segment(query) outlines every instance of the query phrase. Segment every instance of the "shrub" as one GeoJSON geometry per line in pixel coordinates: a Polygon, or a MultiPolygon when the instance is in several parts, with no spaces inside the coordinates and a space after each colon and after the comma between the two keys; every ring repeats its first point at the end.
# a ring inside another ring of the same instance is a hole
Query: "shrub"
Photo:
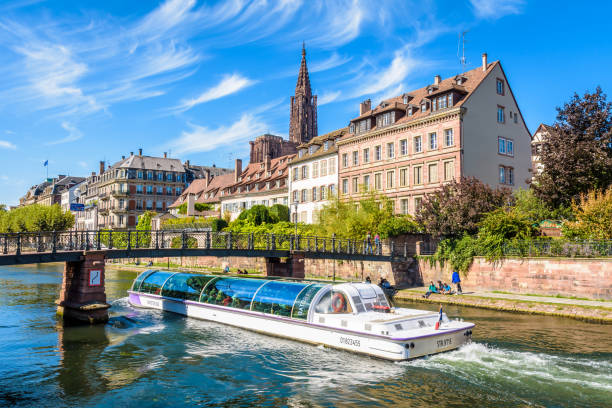
{"type": "MultiPolygon", "coordinates": [[[[211,204],[205,203],[194,203],[194,209],[199,212],[212,210],[213,208],[211,204]]],[[[187,202],[185,202],[176,208],[178,208],[178,213],[182,215],[188,214],[187,213],[187,202]]]]}
{"type": "Polygon", "coordinates": [[[605,192],[594,190],[580,196],[580,201],[571,205],[577,219],[572,222],[568,221],[563,224],[563,234],[569,238],[590,239],[612,239],[612,187],[609,187],[605,192]]]}
{"type": "Polygon", "coordinates": [[[269,208],[269,213],[271,217],[273,222],[286,221],[286,222],[290,221],[289,207],[285,205],[279,204],[274,204],[273,206],[269,208]]]}
{"type": "Polygon", "coordinates": [[[218,218],[215,218],[211,220],[210,225],[213,232],[217,232],[221,231],[228,226],[227,220],[218,218]]]}

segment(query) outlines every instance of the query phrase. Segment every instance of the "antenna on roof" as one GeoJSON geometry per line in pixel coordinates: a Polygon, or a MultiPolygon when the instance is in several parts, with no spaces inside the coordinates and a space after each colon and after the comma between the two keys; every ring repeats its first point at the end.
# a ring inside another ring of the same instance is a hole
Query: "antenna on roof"
{"type": "Polygon", "coordinates": [[[465,37],[468,32],[469,31],[463,31],[459,36],[457,52],[457,56],[459,59],[460,63],[462,66],[462,72],[466,71],[465,45],[466,41],[465,37]]]}

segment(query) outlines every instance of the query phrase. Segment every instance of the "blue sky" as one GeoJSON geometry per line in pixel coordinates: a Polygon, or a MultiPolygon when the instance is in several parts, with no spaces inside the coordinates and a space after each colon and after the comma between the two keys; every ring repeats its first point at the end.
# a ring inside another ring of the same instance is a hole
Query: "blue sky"
{"type": "Polygon", "coordinates": [[[466,53],[468,70],[480,64],[480,54],[487,51],[490,61],[500,59],[531,132],[541,122],[552,123],[556,109],[576,91],[582,93],[600,84],[605,92],[611,92],[612,47],[609,38],[610,2],[530,1],[515,0],[397,1],[346,0],[262,1],[231,0],[219,2],[197,0],[106,1],[17,0],[0,2],[0,203],[16,204],[20,195],[45,177],[44,161],[49,159],[49,174],[85,175],[97,170],[100,159],[111,163],[142,147],[145,154],[160,155],[165,151],[191,163],[232,167],[234,158],[248,158],[248,140],[265,132],[288,135],[289,97],[293,94],[300,60],[301,43],[305,40],[312,86],[319,99],[319,135],[346,125],[358,112],[358,102],[369,97],[376,101],[430,84],[437,73],[446,77],[462,71],[457,56],[458,33],[467,31],[466,53]]]}

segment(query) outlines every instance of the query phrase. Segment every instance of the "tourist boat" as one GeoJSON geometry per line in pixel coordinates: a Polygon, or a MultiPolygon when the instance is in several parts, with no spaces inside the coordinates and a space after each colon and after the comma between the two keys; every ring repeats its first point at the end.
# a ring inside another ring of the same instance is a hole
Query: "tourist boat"
{"type": "Polygon", "coordinates": [[[134,306],[161,310],[230,325],[262,333],[397,361],[415,358],[455,349],[470,341],[474,324],[460,321],[450,321],[441,309],[439,313],[413,309],[392,307],[381,288],[371,283],[351,283],[329,284],[314,282],[248,278],[181,273],[153,270],[148,270],[137,276],[129,293],[129,303],[134,306]]]}

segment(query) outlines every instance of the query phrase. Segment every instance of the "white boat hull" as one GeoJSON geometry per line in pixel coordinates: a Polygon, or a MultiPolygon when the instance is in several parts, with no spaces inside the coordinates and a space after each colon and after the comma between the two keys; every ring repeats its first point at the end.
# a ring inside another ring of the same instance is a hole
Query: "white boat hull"
{"type": "Polygon", "coordinates": [[[470,323],[454,322],[429,333],[412,336],[398,337],[362,332],[312,323],[305,321],[247,310],[236,309],[227,307],[184,300],[166,298],[158,295],[129,291],[129,303],[133,306],[168,311],[195,318],[217,322],[266,334],[359,353],[395,361],[412,359],[455,349],[470,341],[471,330],[475,325],[470,323]]]}

